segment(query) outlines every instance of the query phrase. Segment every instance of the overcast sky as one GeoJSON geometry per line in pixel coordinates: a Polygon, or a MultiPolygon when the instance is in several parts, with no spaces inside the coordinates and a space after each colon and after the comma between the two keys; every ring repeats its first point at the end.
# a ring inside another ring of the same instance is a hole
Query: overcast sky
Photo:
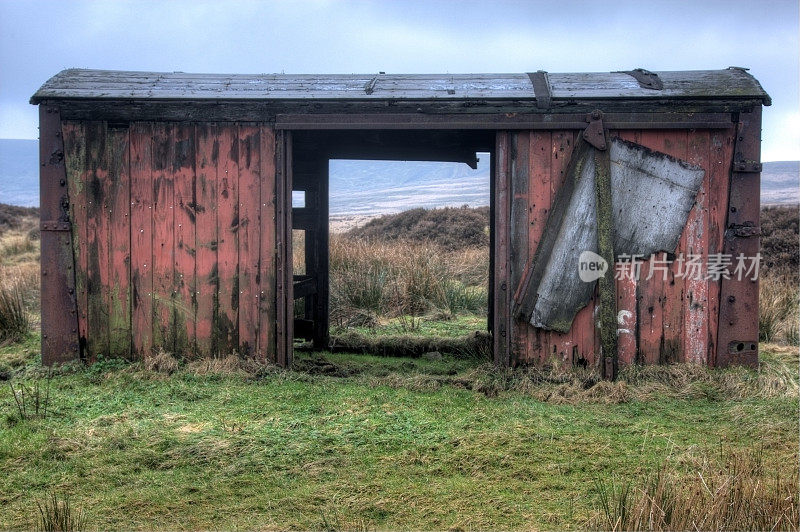
{"type": "Polygon", "coordinates": [[[37,113],[27,100],[43,82],[62,69],[72,67],[108,69],[232,73],[418,73],[527,72],[541,69],[553,72],[610,71],[643,67],[652,70],[718,69],[734,65],[748,67],[773,98],[773,106],[765,109],[762,160],[800,160],[800,95],[798,91],[798,0],[588,1],[555,0],[520,2],[486,1],[356,2],[324,1],[302,2],[164,1],[44,1],[0,0],[0,138],[37,138],[37,113]]]}

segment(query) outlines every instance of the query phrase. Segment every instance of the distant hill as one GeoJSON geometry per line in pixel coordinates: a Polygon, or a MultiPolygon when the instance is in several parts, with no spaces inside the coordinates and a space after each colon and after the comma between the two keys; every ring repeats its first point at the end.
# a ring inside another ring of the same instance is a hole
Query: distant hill
{"type": "Polygon", "coordinates": [[[761,178],[761,200],[763,204],[792,204],[800,202],[800,161],[777,161],[764,163],[761,178]]]}
{"type": "MultiPolygon", "coordinates": [[[[489,201],[489,154],[482,154],[476,171],[461,163],[335,160],[331,162],[330,211],[332,216],[352,215],[365,216],[398,212],[417,207],[431,208],[449,206],[487,206],[489,201]]],[[[0,202],[23,206],[38,206],[38,141],[30,140],[0,139],[0,202]]],[[[764,162],[761,192],[762,202],[766,204],[781,204],[800,202],[800,161],[764,162]]]]}

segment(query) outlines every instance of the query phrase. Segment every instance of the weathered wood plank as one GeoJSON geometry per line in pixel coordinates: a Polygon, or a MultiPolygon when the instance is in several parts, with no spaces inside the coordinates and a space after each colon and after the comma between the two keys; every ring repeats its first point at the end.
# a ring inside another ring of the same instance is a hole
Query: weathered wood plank
{"type": "Polygon", "coordinates": [[[276,140],[273,128],[262,125],[260,129],[260,155],[259,159],[261,183],[260,194],[260,241],[259,245],[260,265],[259,302],[259,320],[257,354],[259,358],[272,361],[276,361],[276,267],[275,260],[276,254],[275,235],[276,231],[275,208],[275,193],[276,165],[275,156],[276,140]]]}
{"type": "MultiPolygon", "coordinates": [[[[531,163],[530,159],[531,141],[531,132],[523,132],[510,133],[510,170],[511,188],[510,195],[511,199],[509,257],[509,277],[510,295],[515,300],[519,299],[529,262],[529,197],[531,182],[531,163]]],[[[528,328],[524,320],[519,320],[513,324],[511,342],[511,360],[518,361],[524,361],[528,355],[528,328]]]]}
{"type": "Polygon", "coordinates": [[[193,124],[175,124],[173,129],[170,150],[171,172],[174,185],[173,211],[174,215],[174,251],[173,285],[174,291],[173,321],[175,329],[175,354],[184,357],[193,357],[196,350],[196,316],[197,312],[196,275],[196,218],[195,133],[193,124]]]}
{"type": "MultiPolygon", "coordinates": [[[[664,282],[656,271],[650,276],[652,265],[650,260],[643,260],[640,273],[640,279],[637,285],[637,298],[639,306],[638,317],[640,338],[639,339],[639,353],[641,361],[648,364],[658,364],[663,347],[664,305],[664,282]]],[[[646,147],[658,151],[663,151],[663,131],[641,131],[639,142],[646,147]]]]}
{"type": "Polygon", "coordinates": [[[239,245],[238,241],[239,225],[239,153],[238,130],[236,124],[219,124],[218,129],[219,157],[217,167],[217,218],[218,252],[217,257],[219,286],[218,293],[218,309],[215,316],[215,334],[218,339],[218,349],[221,354],[231,353],[239,349],[238,321],[239,309],[239,245]]]}
{"type": "MultiPolygon", "coordinates": [[[[710,132],[706,130],[688,132],[687,161],[706,169],[703,183],[698,193],[694,207],[690,213],[679,250],[684,256],[701,255],[704,263],[708,260],[709,235],[709,189],[711,177],[709,153],[710,149],[710,132]]],[[[708,364],[708,354],[709,327],[711,316],[709,316],[709,279],[683,278],[685,298],[684,305],[684,323],[681,329],[683,344],[683,361],[708,364]]]]}
{"type": "MultiPolygon", "coordinates": [[[[615,268],[618,316],[617,324],[619,364],[621,368],[636,362],[638,350],[639,339],[637,317],[637,301],[636,297],[637,279],[632,275],[616,275],[617,271],[615,268]]],[[[640,138],[636,131],[626,130],[617,132],[621,139],[637,143],[640,138]]],[[[623,270],[619,273],[627,273],[623,270]]]]}
{"type": "MultiPolygon", "coordinates": [[[[727,132],[711,132],[709,154],[708,237],[708,253],[722,253],[730,187],[730,172],[733,155],[734,134],[732,130],[727,132]]],[[[712,366],[716,366],[717,360],[720,301],[719,303],[721,280],[711,280],[708,285],[708,311],[709,321],[707,349],[707,363],[712,366]]]]}
{"type": "Polygon", "coordinates": [[[88,281],[87,277],[88,267],[87,226],[87,213],[88,199],[86,164],[85,124],[81,122],[63,122],[62,127],[62,134],[64,139],[65,159],[67,178],[68,192],[70,200],[69,213],[72,224],[72,240],[75,265],[75,289],[77,309],[79,340],[81,354],[85,356],[88,322],[88,281]]]}
{"type": "MultiPolygon", "coordinates": [[[[659,360],[665,363],[671,363],[681,361],[685,358],[683,339],[685,307],[685,280],[677,270],[677,265],[672,261],[668,266],[666,276],[658,275],[658,279],[662,281],[664,314],[663,319],[663,343],[660,353],[659,360]]],[[[659,151],[686,162],[688,155],[688,139],[686,131],[670,131],[664,133],[659,151]]],[[[685,247],[688,218],[691,214],[691,208],[683,221],[682,228],[677,232],[680,236],[675,251],[678,256],[685,255],[685,247]]],[[[661,253],[657,253],[655,260],[666,257],[661,253]]],[[[702,180],[697,188],[702,188],[702,180]]]]}
{"type": "MultiPolygon", "coordinates": [[[[537,249],[541,241],[553,199],[552,166],[552,147],[553,137],[551,132],[531,132],[529,151],[530,156],[529,165],[529,214],[527,251],[529,256],[528,261],[532,263],[537,249]]],[[[542,363],[551,356],[550,334],[545,331],[534,331],[529,323],[525,327],[528,334],[529,356],[532,361],[542,363]]],[[[520,299],[524,294],[525,286],[521,286],[519,295],[520,299]]],[[[531,273],[526,271],[525,281],[531,273]]]]}
{"type": "Polygon", "coordinates": [[[217,221],[217,169],[219,154],[219,145],[217,139],[217,124],[198,123],[196,127],[195,151],[197,179],[196,186],[195,224],[196,232],[196,310],[195,314],[196,332],[196,352],[199,357],[207,357],[218,353],[218,341],[214,327],[218,305],[218,287],[217,252],[218,244],[217,221]]]}
{"type": "Polygon", "coordinates": [[[88,122],[85,129],[86,154],[85,169],[87,181],[87,237],[86,242],[88,258],[87,281],[87,349],[89,359],[94,360],[99,356],[107,356],[109,352],[110,264],[109,240],[110,223],[108,214],[111,206],[109,181],[108,177],[109,161],[106,126],[104,122],[88,122]]]}
{"type": "Polygon", "coordinates": [[[510,228],[509,224],[511,204],[510,175],[510,153],[511,135],[507,132],[502,131],[497,133],[495,150],[496,156],[495,189],[495,223],[494,278],[493,347],[495,364],[502,366],[508,366],[511,361],[509,357],[511,349],[512,321],[510,309],[511,300],[509,282],[510,228]]]}
{"type": "Polygon", "coordinates": [[[170,157],[173,140],[173,126],[169,124],[155,124],[153,132],[152,165],[153,177],[153,292],[154,317],[152,325],[154,347],[174,354],[176,333],[175,314],[176,297],[174,283],[174,242],[175,238],[174,223],[174,182],[170,157]]]}
{"type": "MultiPolygon", "coordinates": [[[[574,136],[571,131],[553,131],[550,136],[551,143],[549,169],[549,175],[546,179],[549,191],[548,211],[544,213],[544,218],[555,200],[557,192],[563,185],[573,146],[574,136]]],[[[570,332],[562,333],[555,331],[548,331],[548,342],[551,357],[554,351],[559,363],[572,362],[573,355],[578,355],[579,359],[586,330],[582,327],[587,326],[592,329],[591,321],[587,324],[579,323],[577,328],[574,321],[570,332]],[[575,347],[579,347],[576,353],[575,347]]],[[[590,342],[589,349],[593,349],[594,335],[588,337],[590,342]]]]}
{"type": "Polygon", "coordinates": [[[132,123],[130,130],[131,148],[130,164],[131,194],[131,268],[133,351],[136,358],[144,359],[153,354],[153,269],[152,265],[153,255],[153,200],[152,147],[153,123],[132,123]]]}
{"type": "Polygon", "coordinates": [[[239,351],[242,355],[251,357],[257,353],[260,282],[260,234],[261,229],[260,218],[261,184],[261,148],[260,129],[257,125],[243,124],[238,129],[239,207],[238,253],[239,257],[239,351]]]}
{"type": "Polygon", "coordinates": [[[131,310],[131,193],[130,170],[130,138],[128,129],[110,129],[106,130],[108,136],[109,168],[108,183],[110,208],[104,212],[109,224],[109,284],[107,288],[109,295],[109,356],[117,358],[130,358],[132,350],[131,310]]]}

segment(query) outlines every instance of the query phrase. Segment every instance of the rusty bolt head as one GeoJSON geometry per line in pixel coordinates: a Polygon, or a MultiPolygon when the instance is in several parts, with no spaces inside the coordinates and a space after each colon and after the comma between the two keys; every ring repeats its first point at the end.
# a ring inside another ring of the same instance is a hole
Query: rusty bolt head
{"type": "Polygon", "coordinates": [[[598,110],[593,110],[591,113],[591,118],[594,120],[598,120],[602,118],[604,116],[603,115],[602,111],[598,110]]]}

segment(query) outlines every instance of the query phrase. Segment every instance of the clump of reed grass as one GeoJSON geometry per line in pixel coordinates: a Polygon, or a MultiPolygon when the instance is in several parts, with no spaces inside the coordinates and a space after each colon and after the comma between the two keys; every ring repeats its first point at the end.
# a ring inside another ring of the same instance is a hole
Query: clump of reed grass
{"type": "Polygon", "coordinates": [[[36,526],[36,531],[49,532],[53,531],[62,532],[74,532],[81,531],[86,529],[86,516],[83,511],[75,508],[71,503],[69,496],[60,496],[55,492],[51,492],[47,498],[41,502],[37,501],[38,515],[36,526]]]}
{"type": "Polygon", "coordinates": [[[0,282],[0,344],[16,342],[22,339],[30,331],[32,323],[26,307],[23,287],[20,282],[14,281],[9,282],[0,282]]]}
{"type": "Polygon", "coordinates": [[[781,471],[778,467],[770,469],[764,465],[762,450],[738,450],[724,447],[718,452],[708,452],[688,474],[680,471],[675,465],[665,462],[638,483],[595,482],[598,495],[597,515],[590,523],[590,528],[615,531],[632,530],[797,530],[800,514],[798,510],[797,489],[798,477],[796,467],[781,471]]]}

